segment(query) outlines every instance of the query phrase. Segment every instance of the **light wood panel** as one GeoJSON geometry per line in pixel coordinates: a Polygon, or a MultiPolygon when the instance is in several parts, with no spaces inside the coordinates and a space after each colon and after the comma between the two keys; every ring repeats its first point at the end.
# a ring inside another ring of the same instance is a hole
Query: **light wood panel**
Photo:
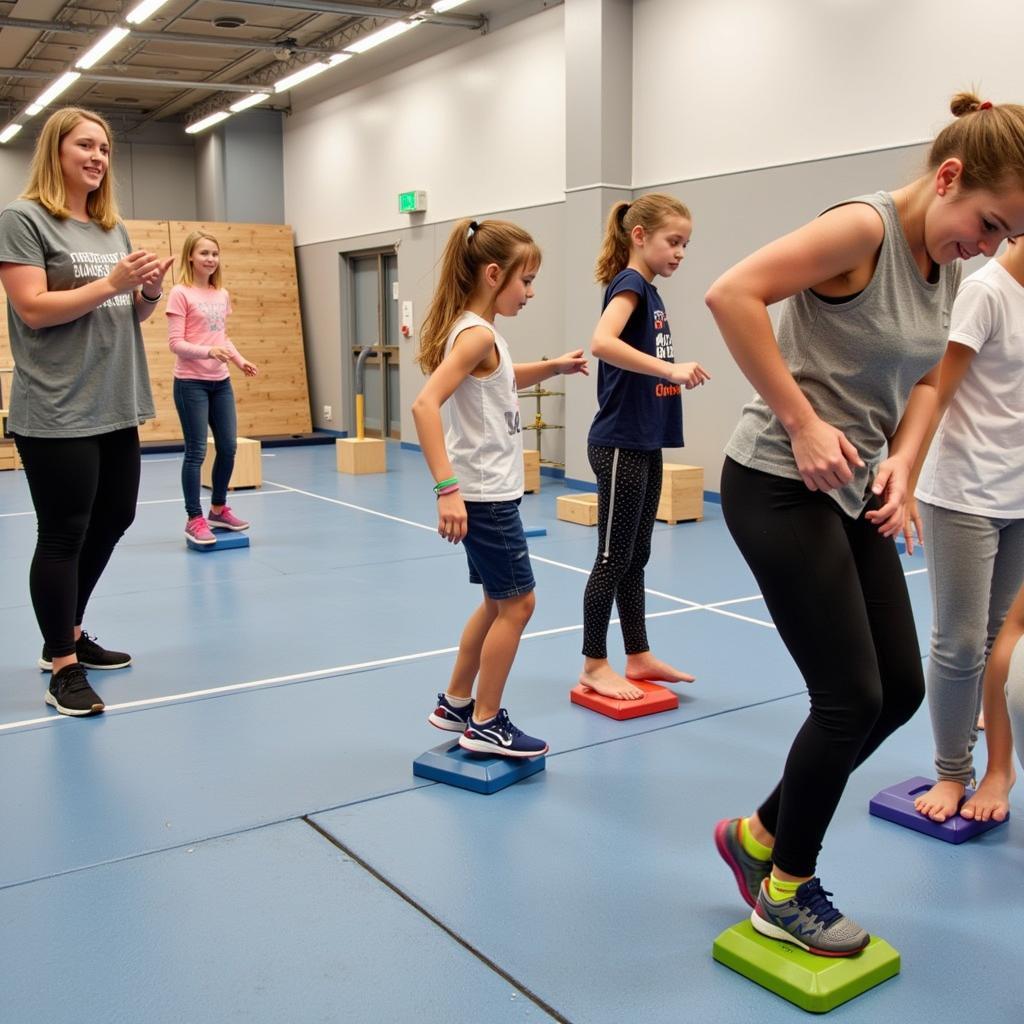
{"type": "MultiPolygon", "coordinates": [[[[227,323],[228,333],[238,350],[261,370],[258,378],[245,378],[235,366],[231,370],[238,412],[238,434],[249,437],[310,432],[311,422],[292,230],[288,226],[232,223],[131,220],[125,222],[133,246],[173,257],[176,261],[164,285],[165,297],[142,327],[157,416],[142,427],[141,437],[149,441],[181,439],[181,431],[171,392],[174,357],[167,345],[166,295],[178,277],[177,266],[183,241],[193,229],[208,231],[220,242],[224,283],[231,293],[233,312],[227,323]]],[[[6,298],[0,288],[0,368],[13,366],[7,330],[6,298]]]]}

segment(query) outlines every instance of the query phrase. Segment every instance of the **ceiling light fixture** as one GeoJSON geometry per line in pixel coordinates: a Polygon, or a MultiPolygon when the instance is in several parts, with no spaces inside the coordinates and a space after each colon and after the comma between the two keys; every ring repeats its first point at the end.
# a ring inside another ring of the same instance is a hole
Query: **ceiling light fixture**
{"type": "Polygon", "coordinates": [[[432,11],[437,14],[442,14],[464,4],[468,0],[438,0],[431,5],[432,11]]]}
{"type": "Polygon", "coordinates": [[[33,116],[39,112],[74,83],[80,76],[80,72],[66,72],[50,85],[26,110],[27,116],[33,116]]]}
{"type": "Polygon", "coordinates": [[[186,133],[193,134],[197,133],[215,125],[228,118],[231,114],[227,111],[219,111],[190,125],[185,129],[186,133]]]}
{"type": "Polygon", "coordinates": [[[130,24],[137,24],[149,18],[169,0],[143,0],[125,16],[125,20],[130,24]]]}
{"type": "Polygon", "coordinates": [[[423,22],[402,20],[396,21],[382,29],[377,31],[354,42],[346,45],[345,50],[351,53],[360,54],[394,38],[417,26],[423,22]]]}
{"type": "Polygon", "coordinates": [[[104,56],[129,34],[129,29],[123,27],[115,26],[106,33],[84,54],[76,61],[75,66],[83,70],[91,68],[104,56]]]}
{"type": "Polygon", "coordinates": [[[21,129],[23,125],[16,123],[11,123],[6,126],[0,134],[0,143],[6,143],[16,135],[21,129]]]}
{"type": "Polygon", "coordinates": [[[274,92],[283,92],[351,58],[352,53],[339,53],[333,55],[325,61],[309,64],[274,83],[274,92]]]}
{"type": "Polygon", "coordinates": [[[261,103],[270,98],[270,93],[255,93],[241,99],[230,105],[229,110],[232,112],[237,113],[261,103]]]}

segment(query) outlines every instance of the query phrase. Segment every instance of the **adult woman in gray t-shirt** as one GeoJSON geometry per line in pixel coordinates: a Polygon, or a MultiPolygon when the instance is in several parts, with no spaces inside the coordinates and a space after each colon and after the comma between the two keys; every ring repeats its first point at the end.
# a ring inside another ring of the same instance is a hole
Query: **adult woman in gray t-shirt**
{"type": "Polygon", "coordinates": [[[706,298],[729,349],[756,391],[727,447],[720,491],[727,525],[760,586],[778,631],[805,678],[811,709],[790,750],[781,782],[752,816],[719,822],[715,842],[751,906],[755,930],[823,955],[855,954],[869,942],[869,933],[835,909],[814,873],[823,838],[851,772],[916,711],[925,693],[920,654],[904,577],[893,539],[902,528],[909,473],[936,402],[937,365],[945,348],[959,272],[957,260],[994,252],[1005,237],[1024,232],[1024,106],[994,106],[962,93],[951,104],[956,118],[932,144],[926,174],[899,190],[851,199],[742,261],[714,283],[706,298]],[[785,298],[776,336],[766,307],[785,298]]]}
{"type": "Polygon", "coordinates": [[[30,572],[30,595],[45,643],[39,665],[52,673],[45,700],[62,714],[87,715],[103,710],[103,703],[88,683],[86,668],[115,669],[131,664],[130,655],[104,649],[81,628],[87,602],[116,544],[134,518],[140,471],[139,423],[155,415],[139,323],[155,310],[170,261],[143,250],[133,251],[117,212],[110,171],[112,133],[102,116],[79,108],[65,108],[52,114],[40,132],[25,193],[0,213],[0,277],[8,299],[8,326],[15,368],[11,385],[9,425],[22,459],[38,520],[38,538],[30,572]]]}

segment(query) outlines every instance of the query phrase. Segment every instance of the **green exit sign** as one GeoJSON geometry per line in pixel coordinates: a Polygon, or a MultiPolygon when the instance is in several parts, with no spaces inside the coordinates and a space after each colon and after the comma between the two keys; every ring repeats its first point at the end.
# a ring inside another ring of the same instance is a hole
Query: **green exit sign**
{"type": "Polygon", "coordinates": [[[425,191],[408,191],[398,194],[398,204],[399,212],[406,213],[422,212],[426,210],[427,206],[427,195],[425,191]]]}

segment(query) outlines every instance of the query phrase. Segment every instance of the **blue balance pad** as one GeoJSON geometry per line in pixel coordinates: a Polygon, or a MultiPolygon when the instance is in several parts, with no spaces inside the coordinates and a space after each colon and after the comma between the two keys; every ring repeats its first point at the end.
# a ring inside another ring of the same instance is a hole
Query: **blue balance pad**
{"type": "Polygon", "coordinates": [[[201,544],[197,543],[189,537],[185,537],[187,545],[191,550],[202,552],[210,552],[234,548],[247,548],[250,544],[248,534],[240,532],[218,533],[216,544],[201,544]]]}
{"type": "Polygon", "coordinates": [[[419,777],[486,794],[495,793],[523,779],[545,770],[546,760],[544,756],[533,758],[507,758],[478,754],[462,749],[457,740],[446,742],[424,753],[413,761],[413,775],[419,777]]]}
{"type": "Polygon", "coordinates": [[[547,530],[543,527],[524,528],[524,534],[527,538],[532,537],[542,537],[547,535],[547,530]]]}
{"type": "MultiPolygon", "coordinates": [[[[877,793],[869,802],[869,811],[873,815],[952,844],[958,844],[1005,823],[993,820],[983,821],[965,819],[956,814],[945,822],[936,822],[918,812],[914,806],[914,800],[933,786],[935,781],[922,777],[914,777],[877,793]]],[[[970,798],[974,791],[967,788],[964,799],[970,798]]]]}

